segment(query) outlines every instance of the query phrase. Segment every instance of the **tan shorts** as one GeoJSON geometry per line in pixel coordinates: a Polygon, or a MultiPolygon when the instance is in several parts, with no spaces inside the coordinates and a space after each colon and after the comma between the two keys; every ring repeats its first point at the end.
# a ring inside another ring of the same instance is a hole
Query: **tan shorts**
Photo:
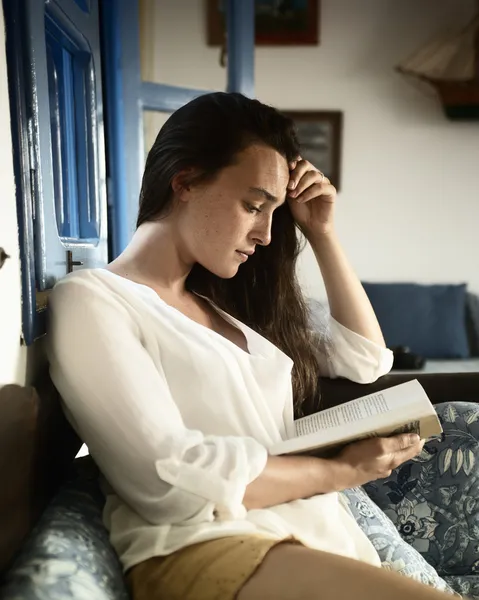
{"type": "Polygon", "coordinates": [[[278,540],[258,536],[248,535],[222,538],[189,546],[166,557],[154,557],[132,567],[127,574],[127,581],[134,600],[235,600],[237,594],[259,566],[270,549],[281,543],[299,543],[292,539],[278,540]]]}

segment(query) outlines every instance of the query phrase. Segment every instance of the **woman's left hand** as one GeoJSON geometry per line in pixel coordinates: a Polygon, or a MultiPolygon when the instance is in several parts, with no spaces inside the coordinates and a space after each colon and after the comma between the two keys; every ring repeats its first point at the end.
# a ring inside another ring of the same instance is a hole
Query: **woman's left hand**
{"type": "Polygon", "coordinates": [[[289,164],[290,172],[290,180],[288,184],[288,200],[294,219],[306,236],[331,233],[334,229],[334,207],[336,199],[336,190],[327,177],[313,166],[309,161],[303,160],[299,156],[298,160],[289,164]]]}

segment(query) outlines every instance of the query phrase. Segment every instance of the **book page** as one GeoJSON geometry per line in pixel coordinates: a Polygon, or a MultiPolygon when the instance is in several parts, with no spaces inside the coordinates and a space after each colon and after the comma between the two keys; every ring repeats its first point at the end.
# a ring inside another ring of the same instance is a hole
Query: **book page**
{"type": "Polygon", "coordinates": [[[442,430],[438,417],[424,389],[416,379],[352,401],[300,419],[295,422],[296,436],[275,444],[268,449],[271,455],[315,452],[318,456],[333,449],[337,449],[348,443],[369,437],[386,436],[409,432],[416,432],[424,439],[439,434],[442,430]]]}
{"type": "Polygon", "coordinates": [[[343,425],[360,421],[364,419],[388,412],[395,407],[389,405],[384,390],[375,394],[320,412],[313,414],[295,421],[295,432],[297,437],[307,435],[335,427],[339,427],[343,425]]]}
{"type": "Polygon", "coordinates": [[[407,433],[415,433],[419,435],[421,434],[421,424],[420,420],[416,420],[404,424],[394,429],[389,435],[395,435],[407,433]]]}

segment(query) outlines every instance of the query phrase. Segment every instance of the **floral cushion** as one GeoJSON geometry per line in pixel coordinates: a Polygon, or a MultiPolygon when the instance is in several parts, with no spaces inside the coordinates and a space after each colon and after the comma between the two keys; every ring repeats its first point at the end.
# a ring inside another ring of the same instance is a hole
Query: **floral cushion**
{"type": "Polygon", "coordinates": [[[393,523],[384,513],[369,497],[361,487],[342,491],[342,498],[358,523],[375,548],[381,560],[382,567],[394,571],[440,590],[453,594],[453,590],[437,573],[413,547],[403,540],[393,523]]]}
{"type": "Polygon", "coordinates": [[[71,476],[48,507],[24,546],[14,565],[6,574],[4,585],[0,591],[0,597],[4,600],[128,600],[129,596],[124,581],[121,565],[110,543],[108,534],[102,522],[102,507],[104,502],[97,483],[98,473],[90,458],[75,460],[75,467],[71,476]]]}
{"type": "Polygon", "coordinates": [[[409,543],[457,590],[470,596],[479,598],[479,404],[455,402],[436,406],[444,431],[441,438],[427,443],[419,457],[401,466],[388,479],[366,485],[364,489],[373,500],[392,520],[403,539],[409,543]]]}

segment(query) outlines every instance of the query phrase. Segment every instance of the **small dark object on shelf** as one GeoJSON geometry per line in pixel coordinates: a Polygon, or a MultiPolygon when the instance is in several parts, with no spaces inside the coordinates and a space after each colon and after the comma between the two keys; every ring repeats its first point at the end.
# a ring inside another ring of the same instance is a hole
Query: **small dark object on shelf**
{"type": "Polygon", "coordinates": [[[397,346],[392,348],[393,354],[394,354],[393,369],[398,370],[419,370],[423,368],[426,362],[425,358],[412,352],[408,346],[397,346]]]}

